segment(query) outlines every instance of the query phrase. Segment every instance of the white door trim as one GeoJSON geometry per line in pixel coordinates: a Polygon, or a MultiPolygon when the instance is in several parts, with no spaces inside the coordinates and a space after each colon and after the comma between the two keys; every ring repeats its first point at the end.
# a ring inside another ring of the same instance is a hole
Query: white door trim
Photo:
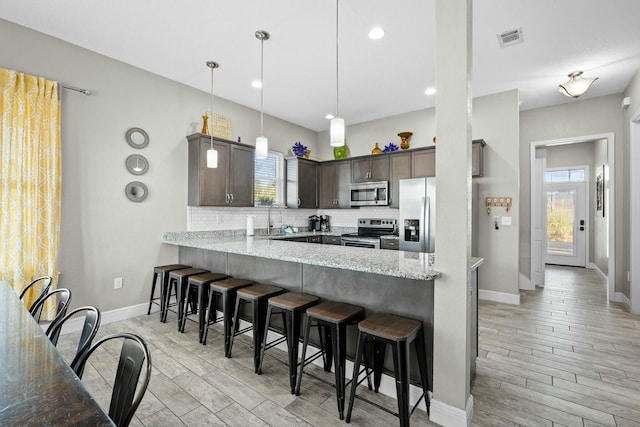
{"type": "MultiPolygon", "coordinates": [[[[579,143],[603,139],[607,139],[607,163],[609,170],[609,189],[608,200],[605,200],[605,206],[609,207],[607,211],[608,218],[609,252],[607,281],[608,283],[608,300],[615,300],[615,202],[616,198],[615,187],[615,136],[613,132],[607,133],[551,140],[530,142],[530,193],[531,197],[530,206],[531,211],[535,205],[534,195],[532,190],[534,181],[543,179],[543,177],[537,176],[535,165],[535,150],[542,147],[556,145],[579,143]]],[[[530,228],[530,253],[533,253],[534,235],[533,237],[534,228],[533,219],[531,219],[530,228]]],[[[530,270],[530,277],[534,278],[533,263],[531,263],[530,270]]],[[[640,113],[637,118],[640,120],[640,113]]],[[[640,167],[640,163],[636,166],[640,167]]]]}
{"type": "Polygon", "coordinates": [[[640,172],[640,111],[632,119],[630,123],[630,189],[629,193],[631,198],[630,203],[630,273],[630,288],[631,312],[635,314],[640,314],[640,266],[633,260],[637,260],[640,253],[640,172]]]}

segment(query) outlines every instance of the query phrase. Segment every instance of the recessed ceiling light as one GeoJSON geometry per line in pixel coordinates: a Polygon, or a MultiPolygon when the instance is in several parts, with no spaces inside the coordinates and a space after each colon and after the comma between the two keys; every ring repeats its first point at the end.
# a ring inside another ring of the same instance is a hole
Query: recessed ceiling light
{"type": "Polygon", "coordinates": [[[336,117],[332,114],[328,114],[324,117],[328,120],[334,119],[336,117]]]}
{"type": "Polygon", "coordinates": [[[262,85],[261,81],[256,80],[251,83],[251,84],[252,87],[257,88],[261,88],[262,86],[262,85]]]}
{"type": "Polygon", "coordinates": [[[370,31],[368,35],[369,38],[373,40],[377,40],[383,38],[385,34],[384,30],[379,27],[375,27],[370,30],[370,31]]]}
{"type": "Polygon", "coordinates": [[[424,93],[426,94],[424,95],[434,95],[436,93],[436,89],[432,87],[430,87],[426,89],[424,93]]]}

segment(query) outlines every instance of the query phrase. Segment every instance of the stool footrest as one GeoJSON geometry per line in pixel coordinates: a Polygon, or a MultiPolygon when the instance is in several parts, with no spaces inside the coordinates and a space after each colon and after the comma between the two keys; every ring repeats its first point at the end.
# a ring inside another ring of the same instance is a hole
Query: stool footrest
{"type": "Polygon", "coordinates": [[[286,336],[281,336],[281,337],[276,339],[269,343],[264,345],[265,349],[266,350],[267,350],[276,346],[286,341],[286,336]]]}

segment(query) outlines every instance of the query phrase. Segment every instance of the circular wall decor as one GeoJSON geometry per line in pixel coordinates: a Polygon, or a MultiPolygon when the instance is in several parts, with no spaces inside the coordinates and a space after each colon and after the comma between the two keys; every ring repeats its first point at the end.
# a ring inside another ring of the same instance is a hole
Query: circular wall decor
{"type": "Polygon", "coordinates": [[[148,195],[148,191],[147,186],[143,183],[138,181],[135,181],[128,183],[125,189],[125,193],[128,199],[134,202],[140,202],[144,200],[148,195]]]}
{"type": "Polygon", "coordinates": [[[148,170],[149,164],[147,160],[144,156],[136,154],[128,156],[125,162],[126,168],[131,174],[136,175],[141,175],[145,174],[148,170]]]}
{"type": "Polygon", "coordinates": [[[135,127],[127,130],[126,135],[126,140],[129,145],[134,148],[139,149],[145,148],[149,142],[149,137],[145,130],[135,127]]]}

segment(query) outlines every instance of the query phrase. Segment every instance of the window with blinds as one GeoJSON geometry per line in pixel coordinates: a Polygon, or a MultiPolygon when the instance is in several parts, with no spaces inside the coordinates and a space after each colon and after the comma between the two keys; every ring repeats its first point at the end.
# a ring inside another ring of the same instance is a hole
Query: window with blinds
{"type": "Polygon", "coordinates": [[[255,172],[254,195],[255,206],[284,205],[284,179],[283,175],[284,163],[284,157],[282,153],[270,151],[265,159],[255,159],[255,172]]]}

